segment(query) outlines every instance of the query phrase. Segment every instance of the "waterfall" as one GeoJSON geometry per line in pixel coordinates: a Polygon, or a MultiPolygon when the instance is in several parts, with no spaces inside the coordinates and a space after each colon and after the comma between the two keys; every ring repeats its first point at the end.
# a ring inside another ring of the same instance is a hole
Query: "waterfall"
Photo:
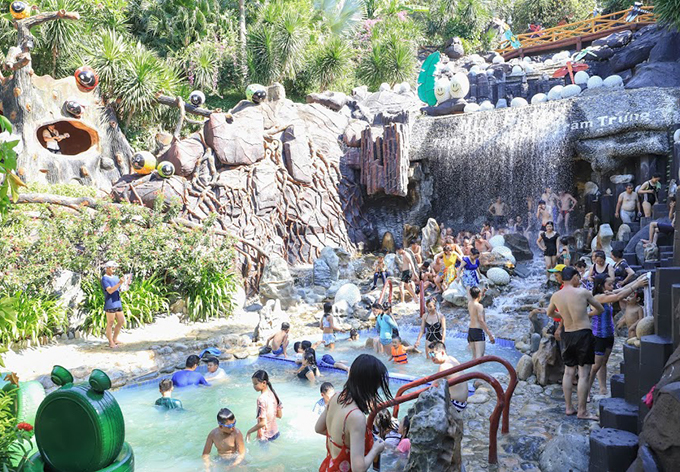
{"type": "Polygon", "coordinates": [[[432,211],[435,218],[460,228],[462,222],[468,223],[486,216],[488,207],[496,197],[501,196],[510,207],[509,216],[521,215],[526,225],[527,206],[526,198],[530,196],[537,200],[547,185],[556,193],[560,190],[571,190],[571,169],[574,155],[573,141],[569,139],[569,117],[573,101],[564,100],[521,108],[512,108],[443,117],[421,117],[414,122],[412,128],[412,160],[423,161],[434,183],[434,194],[432,198],[432,211]]]}

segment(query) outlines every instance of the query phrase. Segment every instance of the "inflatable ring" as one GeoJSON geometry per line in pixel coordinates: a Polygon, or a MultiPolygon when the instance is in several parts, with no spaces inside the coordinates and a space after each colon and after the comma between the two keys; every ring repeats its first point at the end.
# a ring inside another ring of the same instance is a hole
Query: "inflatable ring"
{"type": "Polygon", "coordinates": [[[13,404],[13,411],[16,417],[17,423],[24,422],[34,425],[38,408],[45,397],[45,390],[42,384],[37,381],[29,381],[27,382],[20,382],[18,388],[15,384],[8,383],[3,386],[4,392],[10,392],[16,390],[16,397],[13,404]]]}
{"type": "MultiPolygon", "coordinates": [[[[134,472],[134,455],[131,446],[126,442],[125,442],[119,454],[113,463],[107,467],[106,467],[95,472],[134,472]]],[[[39,452],[30,457],[30,458],[27,462],[24,470],[27,472],[44,472],[45,468],[45,464],[39,452]]]]}

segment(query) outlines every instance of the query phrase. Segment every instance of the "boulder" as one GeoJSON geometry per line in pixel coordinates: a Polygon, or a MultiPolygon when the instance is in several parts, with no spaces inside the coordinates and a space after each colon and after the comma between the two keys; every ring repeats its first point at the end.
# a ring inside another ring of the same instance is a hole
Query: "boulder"
{"type": "Polygon", "coordinates": [[[322,93],[311,93],[306,96],[306,103],[317,103],[337,112],[347,104],[348,100],[347,95],[341,92],[336,92],[326,91],[322,93]]]}
{"type": "Polygon", "coordinates": [[[598,237],[594,238],[591,244],[591,250],[595,251],[599,240],[602,249],[608,257],[611,257],[611,242],[614,236],[613,230],[609,224],[602,224],[599,228],[598,237]]]}
{"type": "Polygon", "coordinates": [[[541,339],[538,351],[532,355],[533,368],[533,372],[539,385],[545,386],[551,383],[556,383],[563,377],[564,368],[555,337],[549,335],[541,339]]]}
{"type": "Polygon", "coordinates": [[[503,269],[499,267],[492,267],[487,271],[486,276],[488,279],[496,285],[505,285],[509,284],[510,280],[510,275],[503,269]]]}
{"type": "Polygon", "coordinates": [[[588,436],[583,434],[567,434],[554,437],[547,442],[540,456],[539,464],[541,472],[562,472],[566,471],[575,472],[587,472],[589,469],[589,458],[590,448],[588,436]]]}
{"type": "Polygon", "coordinates": [[[205,154],[206,150],[199,133],[195,133],[185,139],[174,141],[167,150],[159,159],[159,162],[166,161],[171,162],[175,169],[175,175],[190,178],[194,171],[199,160],[205,154]]]}
{"type": "Polygon", "coordinates": [[[626,30],[622,31],[613,33],[606,37],[594,40],[592,43],[593,46],[605,46],[611,48],[620,48],[626,45],[630,42],[633,37],[633,31],[626,30]]]}
{"type": "Polygon", "coordinates": [[[332,285],[332,279],[331,270],[327,263],[324,259],[319,258],[314,260],[313,267],[313,284],[319,286],[328,288],[332,285]]]}
{"type": "Polygon", "coordinates": [[[133,174],[125,175],[118,181],[114,185],[111,192],[114,202],[126,202],[141,203],[148,208],[154,208],[156,200],[161,196],[166,207],[183,201],[187,187],[187,181],[183,177],[175,176],[166,179],[159,176],[157,172],[153,172],[147,175],[133,174]]]}
{"type": "Polygon", "coordinates": [[[321,259],[329,266],[330,272],[331,281],[337,281],[339,276],[340,257],[337,251],[338,248],[330,247],[324,247],[320,252],[319,259],[321,259]]]}
{"type": "Polygon", "coordinates": [[[333,314],[339,317],[347,317],[352,315],[354,311],[352,306],[351,306],[346,299],[342,299],[337,301],[333,304],[332,311],[333,309],[333,314]]]}
{"type": "Polygon", "coordinates": [[[51,282],[52,296],[56,297],[59,304],[66,308],[68,321],[68,331],[79,329],[85,320],[85,316],[81,316],[79,308],[84,298],[84,294],[81,288],[81,275],[71,271],[62,269],[55,273],[51,282]]]}
{"type": "Polygon", "coordinates": [[[462,417],[451,403],[449,391],[445,382],[439,380],[419,396],[413,408],[409,410],[411,447],[409,458],[404,472],[413,472],[433,471],[441,472],[458,472],[462,469],[461,448],[463,433],[463,424],[462,417]]]}
{"type": "Polygon", "coordinates": [[[450,44],[445,48],[444,53],[452,60],[460,59],[465,55],[465,51],[460,38],[456,37],[451,40],[451,44],[450,44]]]}
{"type": "Polygon", "coordinates": [[[423,227],[421,241],[423,253],[425,256],[430,257],[434,256],[441,248],[441,230],[439,225],[435,219],[429,218],[425,227],[423,227]]]}
{"type": "Polygon", "coordinates": [[[399,265],[397,261],[397,255],[393,253],[385,255],[385,262],[387,269],[388,273],[393,276],[399,275],[400,273],[399,265]]]}
{"type": "Polygon", "coordinates": [[[264,121],[262,113],[257,106],[243,108],[230,118],[224,113],[212,113],[204,126],[204,134],[207,145],[214,150],[216,156],[220,162],[226,165],[247,165],[256,163],[265,157],[264,148],[264,121]]]}
{"type": "Polygon", "coordinates": [[[635,181],[634,180],[634,175],[630,174],[615,174],[610,177],[610,182],[614,183],[615,184],[623,184],[631,182],[635,181]]]}
{"type": "Polygon", "coordinates": [[[591,52],[595,55],[591,57],[596,61],[606,61],[611,58],[614,54],[614,50],[607,46],[596,46],[591,49],[591,52]]]}
{"type": "Polygon", "coordinates": [[[649,316],[644,318],[640,320],[636,326],[636,337],[641,340],[643,336],[653,335],[655,334],[654,317],[649,316]]]}
{"type": "Polygon", "coordinates": [[[533,259],[533,254],[529,245],[529,241],[524,235],[517,233],[512,233],[504,235],[505,242],[505,246],[511,249],[512,253],[516,260],[520,261],[533,259]]]}
{"type": "Polygon", "coordinates": [[[645,63],[635,67],[635,73],[631,79],[627,82],[626,87],[630,89],[649,87],[680,87],[680,63],[676,62],[658,62],[654,63],[645,63]]]}
{"type": "Polygon", "coordinates": [[[672,62],[680,60],[680,31],[668,29],[664,38],[656,43],[652,49],[649,56],[649,63],[660,62],[672,62]]]}
{"type": "Polygon", "coordinates": [[[604,79],[603,82],[604,87],[615,88],[624,86],[623,85],[623,80],[621,76],[619,75],[610,75],[604,79]]]}
{"type": "Polygon", "coordinates": [[[264,301],[272,299],[279,300],[283,308],[287,309],[298,303],[298,297],[294,286],[294,282],[289,270],[287,262],[280,255],[271,254],[265,265],[260,283],[260,296],[264,301]]]}
{"type": "Polygon", "coordinates": [[[512,252],[508,247],[502,246],[497,246],[493,248],[492,253],[496,254],[500,254],[502,256],[514,265],[515,263],[516,265],[516,260],[512,252]]]}
{"type": "Polygon", "coordinates": [[[680,461],[680,382],[676,381],[657,388],[654,395],[654,404],[645,419],[640,437],[641,442],[646,443],[655,454],[661,470],[676,470],[680,461]]]}
{"type": "Polygon", "coordinates": [[[452,282],[442,294],[442,298],[446,301],[455,306],[462,307],[466,307],[468,302],[467,297],[467,291],[457,279],[456,281],[452,282]]]}
{"type": "Polygon", "coordinates": [[[259,320],[253,332],[253,340],[257,341],[265,339],[281,327],[281,323],[290,321],[290,318],[287,313],[282,310],[280,300],[269,299],[259,312],[259,320]]]}
{"type": "Polygon", "coordinates": [[[617,232],[616,240],[622,242],[626,243],[630,240],[631,236],[631,229],[629,225],[627,224],[622,224],[619,228],[617,232]]]}
{"type": "Polygon", "coordinates": [[[344,132],[343,137],[343,141],[347,146],[359,148],[361,146],[362,132],[368,125],[367,121],[353,119],[349,123],[344,132]]]}
{"type": "Polygon", "coordinates": [[[499,246],[505,246],[505,240],[503,236],[501,235],[496,235],[492,237],[488,241],[492,248],[495,248],[499,246]]]}
{"type": "Polygon", "coordinates": [[[360,290],[355,284],[347,283],[340,287],[336,293],[334,300],[336,304],[341,300],[345,300],[350,308],[357,303],[361,301],[361,294],[360,290]]]}
{"type": "Polygon", "coordinates": [[[387,231],[383,235],[381,242],[381,251],[386,252],[395,252],[396,248],[396,243],[394,238],[391,232],[387,231]]]}
{"type": "Polygon", "coordinates": [[[312,184],[312,179],[313,169],[309,143],[309,139],[303,125],[289,125],[282,134],[281,139],[283,147],[283,158],[287,171],[293,179],[304,184],[312,184]]]}
{"type": "MultiPolygon", "coordinates": [[[[540,336],[546,326],[551,322],[550,319],[542,310],[537,309],[531,311],[529,315],[529,319],[532,324],[532,333],[540,336]]],[[[540,338],[539,341],[540,344],[540,338]]]]}
{"type": "Polygon", "coordinates": [[[519,360],[516,368],[517,374],[519,380],[525,380],[529,378],[533,373],[533,367],[532,358],[528,355],[524,354],[519,360]]]}
{"type": "Polygon", "coordinates": [[[609,65],[613,72],[620,72],[631,68],[647,60],[654,45],[655,44],[646,42],[641,44],[636,42],[629,46],[618,51],[609,61],[609,65]]]}

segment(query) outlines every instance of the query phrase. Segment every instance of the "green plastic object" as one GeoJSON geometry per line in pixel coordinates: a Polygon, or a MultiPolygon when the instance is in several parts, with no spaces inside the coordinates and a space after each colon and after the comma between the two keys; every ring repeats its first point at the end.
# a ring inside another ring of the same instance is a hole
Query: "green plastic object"
{"type": "MultiPolygon", "coordinates": [[[[35,434],[41,459],[47,465],[47,469],[57,472],[93,472],[104,470],[113,465],[123,448],[125,431],[123,415],[117,402],[111,393],[106,391],[111,385],[108,376],[99,370],[94,370],[88,384],[74,384],[69,382],[46,397],[38,410],[35,425],[35,434]]],[[[113,470],[133,470],[131,469],[109,469],[113,470]]]]}
{"type": "Polygon", "coordinates": [[[17,393],[16,408],[17,423],[24,422],[34,425],[36,420],[36,415],[41,403],[45,398],[45,390],[42,384],[37,381],[31,381],[27,382],[20,382],[17,393]]]}
{"type": "Polygon", "coordinates": [[[425,102],[430,106],[434,106],[438,103],[434,93],[435,83],[435,79],[434,75],[436,67],[440,60],[440,53],[437,51],[428,56],[421,67],[421,71],[418,78],[418,95],[421,101],[425,102]]]}
{"type": "MultiPolygon", "coordinates": [[[[134,455],[131,447],[126,441],[123,446],[120,452],[112,464],[95,472],[134,472],[134,455]]],[[[40,453],[38,452],[30,457],[25,466],[24,471],[27,472],[45,472],[47,469],[40,453]]]]}
{"type": "Polygon", "coordinates": [[[58,386],[63,386],[69,383],[73,383],[73,377],[71,373],[65,368],[59,365],[55,365],[51,373],[51,379],[54,384],[58,386]]]}

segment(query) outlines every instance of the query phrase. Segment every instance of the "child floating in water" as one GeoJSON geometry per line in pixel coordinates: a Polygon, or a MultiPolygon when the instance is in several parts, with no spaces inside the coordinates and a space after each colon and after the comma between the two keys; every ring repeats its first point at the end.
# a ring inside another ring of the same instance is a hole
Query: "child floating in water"
{"type": "Polygon", "coordinates": [[[262,370],[257,370],[252,377],[252,382],[254,390],[261,393],[257,401],[257,424],[248,430],[246,434],[246,441],[249,441],[252,433],[256,432],[258,440],[263,441],[273,441],[279,437],[279,432],[276,420],[278,418],[282,418],[282,404],[273,388],[266,371],[262,370]]]}
{"type": "Polygon", "coordinates": [[[392,361],[398,364],[407,364],[408,362],[406,350],[402,344],[399,336],[393,336],[391,346],[391,355],[388,361],[392,361]]]}
{"type": "Polygon", "coordinates": [[[322,414],[328,404],[330,400],[335,394],[334,386],[329,382],[323,382],[320,387],[321,398],[314,404],[313,411],[315,414],[320,415],[322,414]]]}
{"type": "Polygon", "coordinates": [[[212,382],[215,381],[227,380],[228,378],[227,374],[223,369],[219,367],[219,360],[215,357],[210,357],[204,360],[207,362],[207,372],[205,376],[205,379],[212,382]]]}
{"type": "Polygon", "coordinates": [[[245,447],[243,435],[240,430],[236,428],[236,420],[234,415],[228,408],[223,408],[218,412],[217,417],[218,427],[212,430],[207,437],[202,456],[207,467],[209,467],[209,459],[213,444],[216,448],[218,453],[221,458],[231,460],[230,465],[234,466],[239,464],[243,461],[245,454],[245,447]]]}
{"type": "Polygon", "coordinates": [[[172,398],[172,392],[175,388],[171,379],[164,379],[159,382],[159,390],[162,396],[156,400],[155,405],[162,408],[167,410],[174,409],[182,409],[183,407],[182,403],[180,400],[172,398]]]}
{"type": "Polygon", "coordinates": [[[290,328],[290,324],[284,321],[281,326],[281,330],[273,335],[268,339],[267,338],[266,346],[272,348],[271,354],[277,356],[282,354],[284,358],[287,357],[286,351],[289,342],[288,337],[289,332],[290,328]]]}
{"type": "Polygon", "coordinates": [[[618,329],[625,325],[628,329],[628,338],[636,337],[636,327],[638,323],[644,316],[644,311],[641,305],[643,300],[643,294],[642,290],[637,290],[624,299],[626,306],[624,313],[615,327],[618,329]]]}

